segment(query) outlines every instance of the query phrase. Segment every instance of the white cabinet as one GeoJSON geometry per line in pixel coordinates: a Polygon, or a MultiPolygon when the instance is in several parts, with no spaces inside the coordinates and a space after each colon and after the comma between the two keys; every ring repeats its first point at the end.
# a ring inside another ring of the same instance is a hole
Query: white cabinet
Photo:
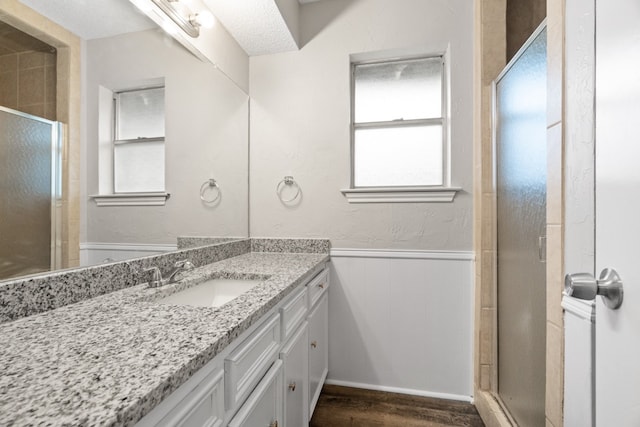
{"type": "Polygon", "coordinates": [[[308,290],[309,300],[309,307],[311,308],[315,307],[320,298],[325,294],[328,289],[329,285],[329,268],[327,267],[310,281],[307,286],[308,290]]]}
{"type": "Polygon", "coordinates": [[[273,365],[254,390],[238,412],[227,426],[231,427],[277,427],[281,425],[282,421],[282,361],[278,360],[273,365]]]}
{"type": "Polygon", "coordinates": [[[326,378],[328,371],[328,294],[324,293],[316,307],[312,309],[311,313],[308,318],[309,338],[308,342],[309,362],[309,414],[312,415],[320,395],[322,387],[326,378]]]}
{"type": "Polygon", "coordinates": [[[280,333],[281,329],[280,316],[277,312],[272,316],[249,337],[243,342],[226,358],[224,363],[225,369],[226,408],[233,411],[249,394],[253,390],[257,383],[277,357],[280,346],[280,333]]]}
{"type": "Polygon", "coordinates": [[[194,374],[189,380],[170,395],[139,422],[137,427],[162,426],[199,427],[300,427],[307,426],[318,399],[328,371],[328,303],[327,292],[329,284],[328,266],[309,281],[300,285],[212,360],[194,374]]]}
{"type": "Polygon", "coordinates": [[[160,421],[159,425],[186,427],[199,427],[203,426],[210,427],[218,427],[222,426],[225,412],[224,409],[224,376],[221,368],[211,374],[203,381],[187,396],[183,400],[175,409],[168,414],[160,421]]]}
{"type": "Polygon", "coordinates": [[[308,352],[307,348],[308,342],[308,333],[307,322],[304,322],[293,335],[287,344],[285,345],[280,353],[280,358],[284,364],[284,427],[300,427],[306,425],[308,421],[308,352]]]}
{"type": "Polygon", "coordinates": [[[165,426],[194,427],[219,427],[224,425],[225,414],[224,397],[224,373],[219,360],[214,359],[198,371],[186,382],[136,424],[137,427],[165,426]]]}
{"type": "Polygon", "coordinates": [[[282,341],[286,342],[302,321],[306,319],[308,313],[307,292],[307,286],[300,286],[296,291],[292,292],[293,296],[280,309],[280,313],[282,318],[282,341]]]}

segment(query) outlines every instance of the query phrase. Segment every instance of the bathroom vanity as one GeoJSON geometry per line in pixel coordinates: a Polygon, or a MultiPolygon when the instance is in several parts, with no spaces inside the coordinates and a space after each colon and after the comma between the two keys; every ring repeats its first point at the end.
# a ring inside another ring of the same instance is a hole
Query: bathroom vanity
{"type": "Polygon", "coordinates": [[[315,276],[299,285],[213,359],[139,422],[138,426],[172,425],[181,426],[295,426],[304,426],[312,414],[328,371],[328,303],[329,271],[325,265],[315,276]]]}
{"type": "Polygon", "coordinates": [[[0,363],[4,369],[0,382],[0,425],[48,424],[53,425],[81,425],[282,426],[302,426],[310,419],[328,370],[327,327],[328,316],[329,258],[328,251],[321,253],[249,252],[200,266],[183,274],[183,280],[153,289],[144,284],[129,287],[52,310],[0,324],[0,363]],[[254,280],[243,293],[214,307],[188,302],[175,302],[170,298],[213,279],[235,281],[254,280]]]}

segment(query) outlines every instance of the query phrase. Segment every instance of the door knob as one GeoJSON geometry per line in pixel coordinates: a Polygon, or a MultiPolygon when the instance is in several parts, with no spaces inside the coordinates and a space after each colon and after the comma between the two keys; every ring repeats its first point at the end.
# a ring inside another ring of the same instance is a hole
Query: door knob
{"type": "Polygon", "coordinates": [[[602,296],[604,304],[609,308],[614,310],[619,308],[623,301],[623,284],[615,269],[607,269],[602,270],[599,280],[589,273],[581,273],[567,274],[565,277],[565,291],[566,295],[585,300],[593,300],[598,295],[602,296]]]}

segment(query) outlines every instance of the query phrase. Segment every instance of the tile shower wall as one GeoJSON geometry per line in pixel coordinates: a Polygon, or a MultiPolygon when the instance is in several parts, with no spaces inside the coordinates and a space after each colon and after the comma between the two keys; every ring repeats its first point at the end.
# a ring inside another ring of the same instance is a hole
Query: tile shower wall
{"type": "Polygon", "coordinates": [[[0,105],[51,120],[56,120],[56,52],[49,52],[27,51],[0,56],[0,105]]]}

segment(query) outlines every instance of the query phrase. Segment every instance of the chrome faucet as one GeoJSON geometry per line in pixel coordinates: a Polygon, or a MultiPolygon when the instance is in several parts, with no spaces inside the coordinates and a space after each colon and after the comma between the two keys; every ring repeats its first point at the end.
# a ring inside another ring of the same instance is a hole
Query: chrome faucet
{"type": "Polygon", "coordinates": [[[176,276],[181,272],[193,269],[194,265],[188,260],[182,260],[176,262],[167,279],[163,279],[160,269],[156,266],[151,267],[142,271],[145,272],[152,272],[152,278],[148,283],[150,288],[153,288],[177,282],[176,276]]]}
{"type": "Polygon", "coordinates": [[[194,265],[188,260],[183,260],[175,262],[173,270],[169,274],[168,278],[166,280],[167,284],[175,283],[177,281],[176,276],[183,271],[187,271],[193,269],[194,265]]]}

